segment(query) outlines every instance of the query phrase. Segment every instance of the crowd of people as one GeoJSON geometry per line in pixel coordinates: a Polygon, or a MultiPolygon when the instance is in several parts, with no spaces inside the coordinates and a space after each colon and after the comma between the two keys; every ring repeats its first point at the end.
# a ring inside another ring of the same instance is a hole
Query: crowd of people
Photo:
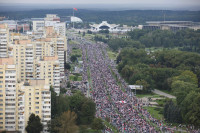
{"type": "MultiPolygon", "coordinates": [[[[134,133],[135,132],[149,133],[164,132],[174,132],[176,129],[176,127],[172,128],[164,125],[163,122],[156,119],[151,116],[147,111],[148,110],[143,109],[143,102],[139,99],[132,95],[131,90],[125,81],[121,77],[117,70],[116,70],[114,61],[110,60],[108,56],[106,51],[107,45],[105,44],[83,44],[79,46],[82,50],[83,70],[82,75],[82,79],[84,84],[88,83],[88,87],[83,87],[82,92],[86,94],[94,100],[96,104],[96,117],[100,117],[104,120],[109,120],[111,125],[112,125],[116,128],[118,132],[134,133]]],[[[113,133],[112,129],[106,126],[105,132],[109,133],[113,133]]]]}
{"type": "MultiPolygon", "coordinates": [[[[105,120],[106,118],[109,119],[111,124],[116,127],[119,132],[125,132],[129,133],[136,132],[152,133],[159,132],[159,130],[172,132],[172,129],[167,127],[163,125],[163,123],[152,117],[147,111],[142,108],[143,103],[134,96],[131,96],[131,91],[124,80],[120,77],[119,73],[115,70],[113,62],[109,58],[106,51],[106,44],[94,44],[92,45],[82,45],[83,73],[83,81],[87,81],[91,84],[89,86],[90,88],[86,91],[89,91],[91,98],[95,101],[96,105],[96,117],[99,117],[105,120]],[[115,76],[117,76],[117,78],[120,82],[120,86],[117,82],[115,76]],[[113,71],[115,75],[111,72],[113,71]],[[158,127],[156,131],[156,127],[158,127]]],[[[112,132],[110,128],[106,128],[107,132],[112,132]]]]}

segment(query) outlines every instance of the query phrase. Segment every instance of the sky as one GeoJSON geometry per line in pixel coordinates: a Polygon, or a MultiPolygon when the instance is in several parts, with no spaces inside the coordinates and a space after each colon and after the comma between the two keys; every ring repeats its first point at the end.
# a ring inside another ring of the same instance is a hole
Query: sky
{"type": "Polygon", "coordinates": [[[104,7],[101,5],[111,5],[113,9],[115,4],[119,6],[115,8],[117,8],[121,6],[125,8],[131,8],[131,6],[134,10],[134,8],[149,9],[159,8],[174,9],[189,9],[200,10],[200,0],[0,0],[0,5],[5,4],[9,6],[9,5],[16,4],[50,4],[48,5],[54,4],[58,4],[56,5],[62,4],[71,5],[69,4],[78,5],[85,5],[85,7],[89,7],[89,5],[92,5],[97,4],[95,5],[101,4],[100,8],[101,7],[104,7]]]}
{"type": "Polygon", "coordinates": [[[69,4],[95,4],[99,3],[104,4],[164,4],[178,4],[182,5],[193,4],[200,4],[200,0],[0,0],[0,3],[50,3],[48,4],[52,3],[69,4]]]}

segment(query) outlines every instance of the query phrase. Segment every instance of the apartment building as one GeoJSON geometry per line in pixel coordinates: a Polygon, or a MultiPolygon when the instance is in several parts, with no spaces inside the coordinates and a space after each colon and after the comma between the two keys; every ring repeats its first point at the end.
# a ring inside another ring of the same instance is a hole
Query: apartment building
{"type": "Polygon", "coordinates": [[[17,82],[16,71],[16,66],[15,66],[13,58],[0,58],[0,130],[15,131],[17,123],[16,124],[17,116],[16,118],[17,113],[17,109],[16,108],[17,104],[16,93],[16,86],[17,82]]]}
{"type": "Polygon", "coordinates": [[[45,27],[45,23],[44,20],[35,20],[37,21],[32,21],[33,23],[33,31],[35,31],[43,29],[45,27]]]}
{"type": "Polygon", "coordinates": [[[20,41],[15,41],[15,44],[13,46],[13,53],[14,61],[17,66],[17,77],[19,81],[23,81],[27,80],[32,79],[35,77],[35,60],[33,59],[37,58],[35,56],[35,45],[32,44],[31,40],[18,40],[20,41]]]}
{"type": "Polygon", "coordinates": [[[7,57],[8,55],[8,51],[9,37],[9,29],[7,24],[0,24],[0,57],[7,57]]]}
{"type": "Polygon", "coordinates": [[[64,73],[64,56],[60,51],[61,48],[64,53],[63,47],[58,46],[59,51],[58,52],[54,50],[54,46],[51,41],[46,40],[42,41],[42,40],[35,42],[30,41],[32,40],[18,40],[20,41],[15,41],[15,45],[13,47],[13,52],[14,62],[16,63],[17,67],[17,77],[19,81],[26,81],[32,79],[42,79],[49,78],[49,82],[54,88],[58,95],[60,92],[60,73],[62,72],[64,73]],[[62,66],[62,69],[59,67],[62,66]],[[63,59],[61,58],[63,55],[63,59]],[[63,63],[59,63],[62,61],[63,63]]]}
{"type": "Polygon", "coordinates": [[[17,81],[17,76],[16,69],[17,71],[13,58],[0,58],[0,131],[6,130],[7,131],[20,131],[23,133],[25,132],[25,128],[27,125],[28,120],[31,113],[33,113],[37,115],[41,118],[42,122],[44,125],[44,132],[47,132],[47,123],[51,118],[51,98],[50,87],[48,78],[46,78],[42,80],[38,79],[36,80],[34,79],[27,82],[21,82],[17,81]]]}
{"type": "Polygon", "coordinates": [[[29,80],[29,82],[21,83],[17,85],[18,90],[17,91],[18,106],[17,107],[18,112],[17,117],[17,126],[16,130],[20,131],[23,133],[25,132],[25,128],[27,125],[28,120],[30,115],[33,113],[37,115],[41,118],[41,122],[43,123],[44,127],[43,132],[47,132],[47,123],[51,118],[51,96],[50,87],[48,81],[48,79],[44,80],[40,80],[36,79],[38,80],[29,80]]]}
{"type": "Polygon", "coordinates": [[[59,66],[60,64],[58,60],[58,56],[46,56],[42,59],[44,60],[38,60],[36,63],[36,78],[39,79],[48,79],[49,81],[49,85],[52,85],[54,88],[55,92],[59,95],[60,91],[60,66],[59,66]]]}

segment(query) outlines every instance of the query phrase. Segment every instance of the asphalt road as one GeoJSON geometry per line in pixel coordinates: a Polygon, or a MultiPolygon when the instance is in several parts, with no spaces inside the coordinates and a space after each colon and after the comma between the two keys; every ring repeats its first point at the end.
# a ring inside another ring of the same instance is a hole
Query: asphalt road
{"type": "Polygon", "coordinates": [[[156,89],[155,88],[152,92],[156,94],[164,96],[170,98],[174,98],[175,100],[176,97],[172,95],[166,93],[156,89]]]}

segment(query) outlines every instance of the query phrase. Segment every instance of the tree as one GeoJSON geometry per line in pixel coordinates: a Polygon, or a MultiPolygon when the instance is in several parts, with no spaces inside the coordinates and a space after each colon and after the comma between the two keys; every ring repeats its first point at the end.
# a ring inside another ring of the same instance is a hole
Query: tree
{"type": "Polygon", "coordinates": [[[92,99],[89,99],[85,100],[86,101],[82,104],[81,111],[81,117],[80,118],[81,124],[91,124],[91,123],[93,120],[95,116],[96,109],[95,104],[92,99]]]}
{"type": "Polygon", "coordinates": [[[82,36],[84,37],[85,36],[85,32],[84,31],[82,36]]]}
{"type": "Polygon", "coordinates": [[[29,133],[40,133],[43,129],[43,124],[41,122],[41,118],[40,120],[39,116],[35,116],[35,114],[31,114],[29,118],[27,128],[26,126],[26,131],[29,133]]]}
{"type": "Polygon", "coordinates": [[[171,86],[172,90],[177,98],[176,99],[178,105],[182,104],[181,103],[185,98],[189,92],[197,89],[195,85],[188,82],[183,82],[185,81],[176,80],[178,81],[174,81],[171,86]]]}
{"type": "Polygon", "coordinates": [[[104,129],[104,125],[102,120],[99,118],[95,118],[92,123],[91,128],[92,126],[92,129],[99,131],[99,130],[103,130],[104,129]]]}
{"type": "Polygon", "coordinates": [[[70,81],[67,82],[67,87],[70,88],[71,86],[70,81]]]}
{"type": "Polygon", "coordinates": [[[185,122],[191,124],[195,125],[196,127],[200,127],[200,95],[199,91],[200,91],[199,89],[197,93],[197,91],[195,92],[196,91],[191,91],[183,101],[181,104],[182,114],[183,117],[185,122]]]}
{"type": "Polygon", "coordinates": [[[178,108],[178,106],[174,104],[172,100],[169,101],[165,104],[163,114],[164,114],[164,118],[170,122],[175,123],[181,123],[182,121],[181,110],[179,106],[178,108]]]}
{"type": "Polygon", "coordinates": [[[78,59],[77,58],[75,55],[72,55],[70,58],[71,61],[74,62],[78,59]]]}
{"type": "Polygon", "coordinates": [[[76,113],[78,117],[77,120],[77,124],[78,124],[82,123],[80,121],[81,109],[82,105],[86,99],[83,94],[79,91],[77,91],[74,95],[70,97],[70,103],[69,104],[70,110],[76,113]]]}
{"type": "Polygon", "coordinates": [[[71,65],[69,63],[65,63],[65,69],[70,70],[71,69],[71,65]]]}
{"type": "Polygon", "coordinates": [[[78,130],[78,126],[76,125],[76,121],[77,117],[76,113],[69,111],[65,112],[59,117],[59,122],[61,125],[62,126],[58,127],[57,128],[59,132],[60,133],[76,133],[78,130]]]}
{"type": "Polygon", "coordinates": [[[48,132],[53,133],[59,133],[58,127],[61,127],[61,124],[59,120],[59,117],[58,117],[51,119],[47,124],[48,128],[48,132]]]}
{"type": "Polygon", "coordinates": [[[60,88],[60,94],[65,94],[67,91],[65,88],[60,88]]]}
{"type": "Polygon", "coordinates": [[[53,87],[51,86],[50,85],[51,97],[51,118],[55,118],[55,117],[57,114],[57,102],[56,104],[57,97],[57,93],[55,92],[53,87]]]}
{"type": "Polygon", "coordinates": [[[136,83],[138,85],[142,85],[143,86],[143,90],[141,91],[146,92],[150,92],[151,91],[150,86],[146,81],[142,79],[143,80],[137,80],[136,83]]]}

